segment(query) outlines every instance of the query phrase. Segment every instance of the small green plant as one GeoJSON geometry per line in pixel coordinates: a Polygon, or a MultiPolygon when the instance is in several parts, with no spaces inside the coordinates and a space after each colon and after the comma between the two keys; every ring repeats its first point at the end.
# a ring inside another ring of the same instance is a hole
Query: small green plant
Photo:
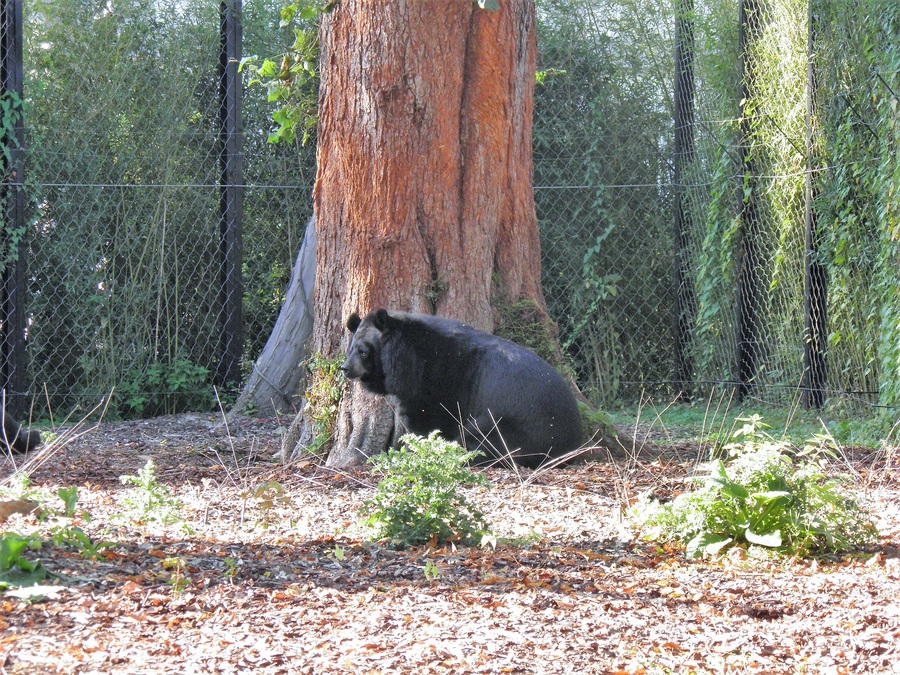
{"type": "Polygon", "coordinates": [[[224,563],[225,567],[224,576],[228,579],[233,581],[233,580],[237,573],[238,563],[234,558],[229,557],[224,559],[224,563]]]}
{"type": "Polygon", "coordinates": [[[717,458],[703,466],[703,473],[694,479],[701,485],[698,489],[679,495],[671,503],[662,504],[655,500],[641,499],[631,511],[633,517],[648,539],[678,540],[685,543],[688,557],[714,555],[734,544],[752,544],[799,556],[845,552],[874,543],[877,534],[871,518],[843,488],[839,479],[826,477],[824,456],[828,450],[820,444],[808,445],[798,451],[786,441],[777,441],[764,433],[758,415],[739,420],[744,423],[734,434],[735,441],[724,446],[727,460],[717,458]]]}
{"type": "Polygon", "coordinates": [[[440,569],[432,560],[428,560],[423,568],[423,572],[425,577],[427,581],[433,581],[437,579],[441,574],[440,569]]]}
{"type": "Polygon", "coordinates": [[[56,495],[60,498],[64,505],[64,510],[63,515],[67,518],[73,518],[75,515],[75,511],[78,500],[78,490],[77,486],[72,486],[68,488],[59,488],[56,495]]]}
{"type": "Polygon", "coordinates": [[[443,439],[434,432],[427,438],[407,434],[401,440],[401,447],[375,456],[368,461],[383,474],[373,497],[365,503],[361,511],[368,525],[375,527],[379,538],[387,538],[399,546],[411,546],[434,542],[478,543],[488,531],[488,526],[482,513],[468,502],[459,491],[462,486],[487,486],[487,481],[482,475],[473,473],[467,465],[478,454],[467,451],[457,444],[443,439]]]}
{"type": "Polygon", "coordinates": [[[50,574],[39,561],[31,561],[25,555],[26,551],[35,551],[40,549],[42,544],[39,538],[33,535],[24,536],[11,532],[0,534],[0,591],[12,587],[26,586],[33,585],[47,578],[50,574]]]}
{"type": "Polygon", "coordinates": [[[143,524],[155,522],[167,525],[172,525],[183,521],[180,511],[182,507],[180,500],[174,497],[170,489],[157,481],[155,466],[151,458],[135,476],[130,475],[120,476],[122,484],[135,487],[120,502],[128,511],[128,515],[134,520],[143,524]]]}
{"type": "Polygon", "coordinates": [[[275,519],[276,512],[274,508],[278,505],[286,506],[290,504],[290,498],[284,492],[284,488],[278,481],[268,481],[259,483],[248,489],[241,492],[241,497],[246,501],[250,499],[257,499],[257,505],[262,514],[261,524],[265,530],[275,519]]]}
{"type": "Polygon", "coordinates": [[[5,480],[3,485],[0,488],[0,495],[13,499],[19,499],[37,501],[44,501],[45,495],[37,491],[32,489],[30,476],[25,471],[17,471],[5,480]]]}
{"type": "Polygon", "coordinates": [[[166,580],[171,587],[176,596],[191,586],[191,581],[188,575],[187,563],[184,559],[177,557],[169,557],[162,560],[162,568],[168,572],[166,580]]]}
{"type": "Polygon", "coordinates": [[[309,372],[308,384],[305,394],[308,415],[313,424],[314,438],[307,450],[316,454],[332,439],[339,403],[343,395],[345,379],[340,367],[343,363],[344,358],[328,359],[317,353],[303,364],[309,372]]]}
{"type": "MultiPolygon", "coordinates": [[[[96,559],[100,557],[100,552],[115,545],[111,542],[94,542],[80,527],[72,522],[54,528],[50,531],[49,540],[54,546],[67,546],[76,550],[84,557],[88,559],[96,559]]],[[[78,486],[72,486],[68,488],[58,488],[57,495],[63,503],[64,509],[61,515],[66,518],[75,519],[78,499],[78,486]]],[[[84,511],[79,515],[84,522],[90,522],[90,514],[84,511]]]]}
{"type": "Polygon", "coordinates": [[[55,528],[50,534],[50,541],[56,546],[68,546],[78,551],[86,559],[94,560],[101,557],[101,552],[116,545],[112,542],[102,541],[96,542],[91,539],[84,531],[81,527],[71,524],[66,526],[55,528]]]}

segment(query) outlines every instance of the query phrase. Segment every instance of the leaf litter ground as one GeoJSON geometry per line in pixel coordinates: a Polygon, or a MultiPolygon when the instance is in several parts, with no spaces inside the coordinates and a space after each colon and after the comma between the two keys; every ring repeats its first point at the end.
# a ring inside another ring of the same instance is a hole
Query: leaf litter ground
{"type": "MultiPolygon", "coordinates": [[[[534,473],[489,469],[492,489],[472,491],[471,498],[486,514],[498,539],[495,547],[396,550],[368,541],[357,512],[376,482],[368,472],[334,473],[311,461],[285,466],[270,460],[280,441],[276,420],[241,419],[227,428],[214,416],[188,415],[142,421],[106,423],[62,449],[32,475],[33,486],[52,493],[59,487],[79,486],[78,508],[92,517],[75,521],[93,540],[113,543],[95,560],[86,559],[71,547],[46,544],[34,556],[53,574],[37,597],[0,596],[0,673],[28,673],[663,673],[667,672],[852,673],[896,672],[900,656],[900,487],[886,451],[849,450],[837,471],[849,472],[880,521],[881,542],[863,555],[836,560],[771,560],[735,551],[719,560],[688,561],[678,549],[640,541],[620,520],[625,501],[648,489],[663,497],[683,489],[698,458],[697,446],[667,446],[664,451],[534,473]],[[152,457],[160,480],[180,499],[183,522],[165,526],[123,519],[121,475],[134,475],[152,457]]],[[[0,532],[45,532],[52,522],[41,525],[31,516],[13,515],[0,532]]],[[[14,469],[7,459],[0,469],[4,477],[14,469]]]]}

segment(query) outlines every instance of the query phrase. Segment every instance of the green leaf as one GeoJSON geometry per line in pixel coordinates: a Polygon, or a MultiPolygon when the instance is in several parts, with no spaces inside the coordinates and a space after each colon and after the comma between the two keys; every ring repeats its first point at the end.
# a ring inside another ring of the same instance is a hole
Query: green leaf
{"type": "Polygon", "coordinates": [[[267,78],[275,77],[278,73],[280,69],[279,65],[272,60],[266,59],[259,68],[259,75],[262,77],[269,77],[267,78]]]}
{"type": "Polygon", "coordinates": [[[728,479],[727,476],[723,478],[711,476],[705,479],[719,486],[722,493],[730,497],[741,500],[745,500],[749,498],[749,492],[745,487],[728,479]]]}
{"type": "Polygon", "coordinates": [[[321,14],[321,8],[311,5],[302,9],[297,13],[297,17],[302,20],[310,20],[314,19],[321,14]]]}
{"type": "Polygon", "coordinates": [[[769,502],[780,499],[789,498],[793,495],[787,491],[781,491],[771,490],[773,491],[758,492],[751,495],[752,498],[761,502],[769,502]]]}
{"type": "Polygon", "coordinates": [[[64,504],[65,508],[65,516],[68,518],[73,518],[78,499],[78,490],[77,486],[72,486],[68,488],[60,488],[57,490],[57,494],[64,504]]]}
{"type": "Polygon", "coordinates": [[[769,533],[761,534],[753,532],[749,527],[745,532],[745,537],[748,542],[770,548],[779,548],[782,544],[781,530],[776,530],[769,533]]]}
{"type": "Polygon", "coordinates": [[[478,0],[478,4],[480,8],[493,12],[499,11],[499,5],[497,0],[478,0]]]}
{"type": "Polygon", "coordinates": [[[733,541],[733,538],[726,534],[706,532],[701,532],[687,543],[686,548],[686,555],[691,558],[698,558],[705,554],[712,555],[716,554],[733,541]]]}

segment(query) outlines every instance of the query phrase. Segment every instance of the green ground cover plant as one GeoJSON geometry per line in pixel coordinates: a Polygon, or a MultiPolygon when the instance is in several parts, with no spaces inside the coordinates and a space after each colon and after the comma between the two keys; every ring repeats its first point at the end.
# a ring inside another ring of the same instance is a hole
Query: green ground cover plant
{"type": "Polygon", "coordinates": [[[489,529],[484,516],[459,490],[466,486],[488,486],[487,478],[469,469],[469,463],[478,453],[467,451],[458,444],[442,439],[434,432],[426,438],[412,435],[403,436],[399,449],[391,449],[370,459],[370,463],[382,476],[373,497],[365,503],[361,511],[367,525],[374,527],[378,538],[388,540],[399,547],[455,542],[478,545],[489,529]]]}
{"type": "Polygon", "coordinates": [[[759,415],[738,420],[743,424],[734,432],[732,441],[724,446],[725,458],[717,457],[701,465],[694,479],[698,487],[675,497],[671,502],[663,503],[651,498],[641,498],[630,511],[635,523],[647,539],[681,541],[689,557],[714,555],[732,546],[759,546],[793,556],[836,554],[862,549],[875,543],[877,534],[872,517],[853,496],[843,479],[828,475],[827,446],[820,436],[800,448],[787,441],[774,439],[765,432],[759,415]]]}
{"type": "Polygon", "coordinates": [[[134,488],[120,500],[121,505],[125,507],[128,516],[137,522],[145,524],[156,522],[165,525],[172,525],[183,521],[180,511],[182,504],[172,493],[171,489],[159,483],[156,476],[156,467],[151,458],[136,475],[124,475],[119,477],[122,484],[134,488]]]}

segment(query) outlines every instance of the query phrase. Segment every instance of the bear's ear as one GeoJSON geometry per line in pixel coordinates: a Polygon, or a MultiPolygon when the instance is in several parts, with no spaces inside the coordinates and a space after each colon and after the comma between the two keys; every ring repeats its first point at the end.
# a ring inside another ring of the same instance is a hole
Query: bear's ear
{"type": "Polygon", "coordinates": [[[387,329],[390,319],[388,311],[382,308],[374,312],[372,323],[375,328],[382,332],[383,332],[387,329]]]}
{"type": "Polygon", "coordinates": [[[348,319],[346,325],[347,329],[354,334],[361,323],[361,320],[358,314],[354,311],[348,319]]]}

